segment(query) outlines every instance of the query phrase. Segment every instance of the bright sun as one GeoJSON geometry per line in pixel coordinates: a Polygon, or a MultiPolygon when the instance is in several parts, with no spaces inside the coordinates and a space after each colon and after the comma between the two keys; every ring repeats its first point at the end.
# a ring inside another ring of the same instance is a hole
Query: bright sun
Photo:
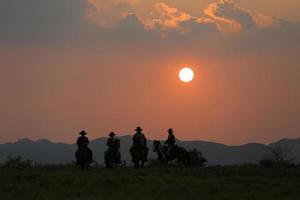
{"type": "Polygon", "coordinates": [[[187,67],[183,68],[182,68],[179,73],[179,77],[181,81],[185,82],[189,82],[193,80],[194,76],[194,74],[193,70],[187,67]]]}

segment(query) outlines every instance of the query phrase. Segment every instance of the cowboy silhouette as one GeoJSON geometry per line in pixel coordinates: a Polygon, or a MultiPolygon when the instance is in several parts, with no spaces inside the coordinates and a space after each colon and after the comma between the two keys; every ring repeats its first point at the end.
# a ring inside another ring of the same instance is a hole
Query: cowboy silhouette
{"type": "Polygon", "coordinates": [[[106,143],[109,149],[112,149],[113,148],[116,141],[115,136],[116,134],[114,132],[110,132],[109,137],[107,140],[107,143],[106,143]]]}
{"type": "Polygon", "coordinates": [[[135,158],[135,151],[145,150],[146,154],[145,157],[145,161],[147,161],[148,151],[147,144],[147,140],[145,136],[142,132],[143,129],[141,127],[137,127],[135,130],[136,132],[133,137],[133,145],[130,149],[130,151],[132,158],[132,162],[134,162],[135,158]]]}
{"type": "Polygon", "coordinates": [[[109,137],[107,140],[107,142],[108,150],[106,150],[104,155],[105,157],[105,163],[107,168],[113,168],[115,164],[116,165],[121,163],[121,155],[119,151],[120,145],[120,139],[115,138],[115,134],[116,135],[114,132],[110,132],[109,137]]]}
{"type": "Polygon", "coordinates": [[[166,147],[166,154],[167,156],[171,154],[170,153],[174,146],[175,146],[176,140],[173,129],[171,128],[169,128],[168,131],[168,137],[166,141],[165,140],[164,144],[166,147]]]}
{"type": "Polygon", "coordinates": [[[78,137],[77,141],[76,143],[78,147],[78,151],[76,153],[76,157],[78,162],[79,156],[79,151],[82,149],[86,148],[90,156],[89,155],[90,159],[89,162],[93,162],[93,154],[92,150],[88,147],[89,143],[89,139],[86,137],[87,133],[83,130],[78,134],[82,136],[78,137]]]}

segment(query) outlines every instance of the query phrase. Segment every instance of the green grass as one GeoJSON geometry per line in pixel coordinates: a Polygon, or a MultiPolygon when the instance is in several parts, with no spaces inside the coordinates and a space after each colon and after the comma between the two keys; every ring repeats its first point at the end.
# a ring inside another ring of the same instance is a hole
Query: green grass
{"type": "Polygon", "coordinates": [[[245,199],[253,200],[260,199],[266,200],[283,199],[300,199],[300,169],[292,169],[285,171],[278,169],[266,169],[255,166],[207,167],[209,168],[186,170],[188,169],[164,168],[147,168],[143,170],[138,170],[130,168],[120,168],[109,170],[102,168],[94,168],[87,172],[81,172],[75,167],[70,166],[68,167],[43,167],[24,169],[0,168],[0,199],[6,200],[13,199],[37,199],[41,200],[46,199],[52,200],[79,199],[114,199],[118,200],[131,199],[205,199],[226,199],[230,200],[245,199]]]}

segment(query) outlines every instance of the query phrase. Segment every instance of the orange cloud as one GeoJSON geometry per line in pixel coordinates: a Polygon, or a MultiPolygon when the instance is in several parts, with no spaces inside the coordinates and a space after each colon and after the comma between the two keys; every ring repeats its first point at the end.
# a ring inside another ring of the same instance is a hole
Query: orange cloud
{"type": "Polygon", "coordinates": [[[191,16],[188,14],[178,10],[177,8],[171,7],[164,3],[158,3],[156,4],[155,5],[155,9],[157,12],[159,16],[159,18],[155,21],[159,22],[160,26],[164,28],[179,28],[179,26],[180,22],[187,21],[191,19],[191,16]]]}
{"type": "Polygon", "coordinates": [[[196,17],[170,6],[165,3],[156,3],[153,11],[150,18],[144,20],[144,23],[147,29],[151,31],[159,31],[162,36],[166,36],[172,32],[176,32],[180,34],[187,34],[195,32],[198,32],[198,30],[205,31],[216,30],[214,22],[210,19],[202,17],[196,17]]]}
{"type": "Polygon", "coordinates": [[[260,14],[253,13],[243,8],[238,7],[232,0],[222,0],[209,4],[206,9],[203,10],[204,15],[200,16],[193,16],[190,14],[182,11],[163,2],[154,3],[152,8],[147,9],[149,10],[147,15],[138,13],[138,6],[141,6],[141,0],[89,0],[88,18],[96,24],[106,28],[112,28],[117,26],[120,21],[130,13],[134,13],[143,25],[145,30],[157,32],[161,35],[166,36],[171,31],[175,31],[180,34],[190,33],[196,30],[201,30],[205,27],[216,27],[216,31],[224,33],[238,33],[247,30],[278,26],[280,22],[273,17],[260,14]]]}
{"type": "Polygon", "coordinates": [[[219,15],[218,12],[220,8],[221,5],[227,4],[230,6],[235,6],[233,2],[231,1],[225,1],[221,0],[220,2],[212,3],[204,10],[204,13],[216,23],[219,30],[223,32],[238,32],[242,30],[242,26],[236,21],[232,19],[229,19],[219,15]]]}
{"type": "Polygon", "coordinates": [[[246,29],[272,27],[278,25],[279,21],[274,18],[274,17],[261,14],[257,14],[245,9],[238,6],[231,0],[221,0],[210,4],[204,11],[207,17],[211,18],[217,25],[220,31],[225,32],[238,32],[242,31],[246,29]]]}

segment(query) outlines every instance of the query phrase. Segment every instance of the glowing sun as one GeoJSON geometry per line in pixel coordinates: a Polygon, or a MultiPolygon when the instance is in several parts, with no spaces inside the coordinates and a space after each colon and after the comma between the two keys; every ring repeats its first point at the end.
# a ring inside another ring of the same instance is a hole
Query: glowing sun
{"type": "Polygon", "coordinates": [[[187,67],[183,68],[182,68],[179,73],[179,76],[180,80],[187,83],[187,82],[191,82],[192,81],[194,77],[194,73],[193,70],[187,67]]]}

